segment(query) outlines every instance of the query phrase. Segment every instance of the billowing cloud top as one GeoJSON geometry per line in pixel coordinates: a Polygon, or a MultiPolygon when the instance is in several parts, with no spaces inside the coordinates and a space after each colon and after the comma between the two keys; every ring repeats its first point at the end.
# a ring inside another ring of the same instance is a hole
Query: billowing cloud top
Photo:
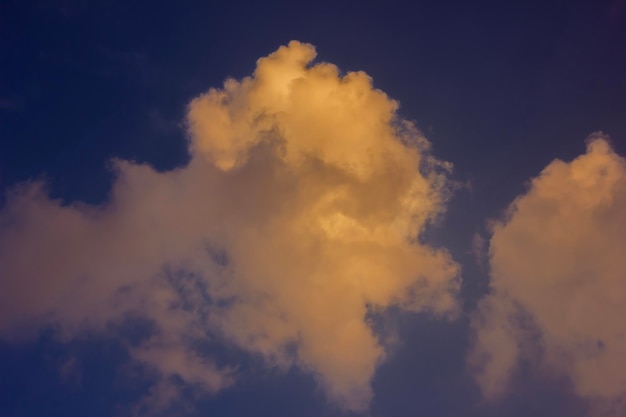
{"type": "Polygon", "coordinates": [[[216,363],[197,349],[199,341],[217,339],[266,358],[267,364],[286,367],[294,364],[314,374],[332,399],[347,409],[364,409],[371,399],[370,381],[386,350],[366,321],[368,310],[396,305],[409,310],[449,314],[455,312],[458,268],[447,252],[430,247],[417,238],[427,223],[442,212],[446,193],[445,171],[448,167],[428,156],[428,142],[396,115],[397,103],[372,87],[370,78],[360,71],[342,75],[329,63],[311,64],[316,52],[311,45],[294,42],[259,60],[254,75],[239,81],[227,80],[222,89],[214,89],[190,102],[188,115],[191,161],[187,166],[168,172],[157,172],[149,166],[116,160],[117,175],[109,202],[100,208],[51,200],[40,183],[25,184],[12,191],[0,217],[0,332],[4,338],[32,337],[32,330],[53,322],[65,337],[75,337],[85,330],[102,331],[110,324],[132,316],[148,318],[154,326],[150,336],[128,346],[135,358],[158,371],[165,382],[173,376],[213,391],[232,383],[234,368],[216,363]]]}
{"type": "Polygon", "coordinates": [[[626,409],[626,274],[626,161],[614,153],[604,137],[595,135],[590,138],[586,154],[569,163],[557,160],[548,165],[540,175],[532,181],[529,191],[514,201],[505,220],[495,224],[490,244],[490,257],[492,294],[484,300],[475,319],[476,345],[470,359],[485,393],[490,397],[501,395],[510,375],[521,357],[544,367],[566,375],[571,379],[578,394],[591,400],[594,415],[623,416],[626,409]]]}

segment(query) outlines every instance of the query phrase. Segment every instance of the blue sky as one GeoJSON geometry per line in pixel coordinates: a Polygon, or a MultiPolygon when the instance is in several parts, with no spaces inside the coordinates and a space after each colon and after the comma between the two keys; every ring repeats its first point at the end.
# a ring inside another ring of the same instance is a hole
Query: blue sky
{"type": "Polygon", "coordinates": [[[463,2],[337,2],[333,4],[203,2],[5,1],[0,7],[0,251],[0,387],[0,416],[381,416],[624,416],[626,394],[620,358],[625,349],[621,316],[626,295],[624,198],[626,141],[626,5],[625,1],[463,2]],[[360,88],[367,100],[316,101],[316,91],[325,91],[320,68],[325,61],[340,69],[330,77],[337,92],[360,88]],[[292,84],[292,105],[276,104],[270,80],[291,78],[284,68],[312,51],[292,84]],[[326,222],[370,229],[366,240],[355,227],[317,239],[326,222]],[[336,188],[338,219],[314,209],[336,188]],[[211,101],[227,78],[243,80],[224,101],[211,101]],[[349,296],[329,283],[364,279],[349,296]],[[293,232],[308,215],[322,223],[321,229],[293,232]],[[414,125],[406,137],[394,129],[402,119],[414,125]],[[388,215],[404,227],[402,239],[395,237],[388,215]],[[353,71],[365,71],[372,83],[350,77],[353,71]],[[317,267],[328,281],[316,290],[317,267]],[[249,118],[272,113],[267,125],[249,118]],[[333,234],[354,233],[347,243],[333,234]],[[205,245],[201,257],[195,252],[198,241],[205,245]],[[395,201],[416,201],[399,209],[395,201]],[[335,321],[347,327],[335,335],[335,321]],[[224,126],[216,114],[229,114],[224,126]],[[422,183],[430,193],[414,191],[422,183]]]}

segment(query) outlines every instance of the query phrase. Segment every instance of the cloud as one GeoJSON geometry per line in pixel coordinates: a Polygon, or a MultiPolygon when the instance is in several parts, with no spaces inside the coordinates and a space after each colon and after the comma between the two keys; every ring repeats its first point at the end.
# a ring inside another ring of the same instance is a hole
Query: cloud
{"type": "Polygon", "coordinates": [[[397,117],[398,104],[373,87],[365,72],[340,73],[332,63],[311,63],[316,53],[311,45],[294,42],[259,60],[253,76],[239,80],[227,79],[222,89],[212,89],[190,102],[187,119],[191,160],[187,166],[160,173],[149,166],[121,160],[113,162],[117,174],[108,203],[95,208],[78,202],[67,205],[49,198],[42,183],[24,184],[11,191],[0,217],[0,325],[3,338],[31,338],[35,329],[52,322],[60,327],[63,337],[75,337],[85,331],[104,331],[110,323],[141,316],[153,323],[149,337],[128,346],[134,358],[157,370],[165,380],[173,377],[214,392],[234,382],[237,364],[220,365],[198,349],[199,341],[227,343],[264,358],[270,366],[295,366],[314,374],[330,398],[345,409],[363,410],[372,398],[370,381],[386,350],[370,326],[367,313],[391,306],[443,315],[455,314],[459,267],[445,250],[431,247],[420,239],[420,232],[445,210],[448,165],[429,156],[429,144],[411,124],[397,117]]]}
{"type": "Polygon", "coordinates": [[[486,247],[487,243],[486,239],[479,233],[475,233],[472,237],[471,244],[471,250],[470,252],[473,257],[475,263],[478,268],[482,270],[486,261],[487,255],[487,251],[486,247]]]}
{"type": "Polygon", "coordinates": [[[530,184],[528,192],[518,197],[508,209],[506,218],[494,224],[490,242],[491,294],[482,301],[474,322],[476,346],[469,360],[485,393],[489,397],[502,396],[510,375],[522,359],[567,376],[572,380],[577,394],[591,401],[596,415],[623,416],[626,403],[626,328],[624,320],[626,316],[626,184],[626,161],[614,152],[606,138],[596,133],[589,140],[586,153],[569,163],[558,160],[552,161],[530,184]]]}

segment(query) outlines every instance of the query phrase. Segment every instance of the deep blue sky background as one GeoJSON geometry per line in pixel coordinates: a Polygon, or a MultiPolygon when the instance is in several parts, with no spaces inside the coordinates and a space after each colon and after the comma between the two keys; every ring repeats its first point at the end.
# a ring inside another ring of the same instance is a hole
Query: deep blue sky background
{"type": "MultiPolygon", "coordinates": [[[[0,190],[33,178],[48,177],[53,197],[99,203],[106,199],[112,177],[105,162],[112,157],[136,160],[166,169],[186,163],[186,146],[182,123],[187,101],[213,86],[218,87],[227,76],[240,77],[251,74],[257,59],[293,39],[315,44],[321,59],[337,64],[343,70],[366,70],[376,86],[401,102],[401,116],[415,121],[434,145],[435,156],[455,163],[455,179],[472,185],[459,191],[441,228],[432,237],[453,250],[455,258],[463,264],[467,309],[484,290],[486,278],[468,254],[473,233],[484,231],[484,220],[498,215],[524,188],[524,183],[554,158],[570,159],[584,151],[584,139],[598,129],[612,136],[617,153],[626,154],[626,2],[605,0],[520,2],[485,1],[341,2],[325,5],[292,1],[250,4],[222,1],[148,2],[111,0],[93,1],[70,0],[26,1],[4,0],[0,6],[0,190]]],[[[398,314],[395,318],[403,343],[380,369],[374,382],[376,397],[372,409],[376,416],[584,416],[584,405],[575,400],[566,381],[554,381],[528,371],[516,377],[514,394],[500,404],[482,405],[478,390],[466,373],[463,361],[468,341],[466,318],[453,323],[434,322],[421,317],[398,314]]],[[[129,357],[115,341],[91,337],[65,345],[46,332],[35,344],[19,345],[0,344],[0,416],[113,416],[144,393],[150,382],[144,374],[128,379],[129,357]]],[[[197,416],[329,416],[342,414],[328,405],[310,377],[295,371],[287,376],[268,371],[244,356],[251,370],[249,379],[213,398],[189,398],[197,407],[197,416]]]]}

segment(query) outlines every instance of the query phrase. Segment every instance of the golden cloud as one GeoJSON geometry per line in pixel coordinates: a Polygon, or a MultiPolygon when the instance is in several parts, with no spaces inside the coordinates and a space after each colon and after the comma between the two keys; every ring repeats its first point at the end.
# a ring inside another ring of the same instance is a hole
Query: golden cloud
{"type": "Polygon", "coordinates": [[[373,86],[365,72],[340,73],[332,63],[312,63],[316,52],[311,45],[294,42],[259,60],[254,75],[239,81],[228,79],[222,89],[213,89],[189,103],[188,120],[191,161],[186,167],[160,173],[145,165],[116,160],[117,177],[108,203],[101,208],[50,200],[40,184],[25,185],[12,192],[0,216],[0,310],[0,329],[6,337],[16,337],[16,330],[51,322],[60,323],[68,338],[82,329],[99,329],[130,314],[148,317],[155,325],[154,335],[132,350],[133,356],[168,376],[174,375],[213,391],[232,383],[233,368],[221,368],[194,349],[194,341],[215,337],[265,358],[270,365],[285,367],[295,365],[314,374],[331,399],[347,409],[366,409],[372,396],[370,381],[386,350],[366,320],[368,309],[381,309],[394,305],[405,309],[447,315],[455,313],[459,268],[445,250],[435,249],[417,238],[426,225],[443,212],[447,192],[446,175],[449,166],[428,156],[429,144],[412,125],[396,116],[398,104],[373,86]]]}
{"type": "Polygon", "coordinates": [[[487,396],[501,396],[511,373],[521,356],[570,377],[578,394],[589,399],[596,415],[623,416],[626,403],[626,330],[624,319],[626,315],[626,183],[626,161],[615,153],[605,138],[595,134],[588,142],[587,153],[568,163],[558,160],[549,164],[537,178],[533,179],[527,193],[517,198],[510,206],[505,220],[495,223],[490,243],[491,294],[484,299],[475,318],[476,344],[469,361],[477,371],[477,378],[487,396]]]}

